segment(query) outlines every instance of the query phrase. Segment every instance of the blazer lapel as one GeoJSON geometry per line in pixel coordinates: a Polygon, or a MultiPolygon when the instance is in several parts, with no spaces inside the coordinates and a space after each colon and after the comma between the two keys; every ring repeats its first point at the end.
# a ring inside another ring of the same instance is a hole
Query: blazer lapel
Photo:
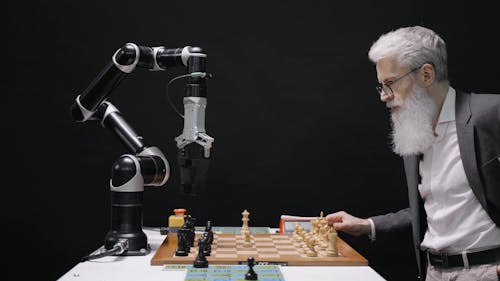
{"type": "Polygon", "coordinates": [[[486,200],[477,165],[474,135],[474,127],[471,121],[472,115],[470,105],[470,94],[465,94],[457,91],[455,109],[456,107],[456,123],[459,148],[462,161],[466,176],[473,192],[484,209],[487,211],[486,200]]]}

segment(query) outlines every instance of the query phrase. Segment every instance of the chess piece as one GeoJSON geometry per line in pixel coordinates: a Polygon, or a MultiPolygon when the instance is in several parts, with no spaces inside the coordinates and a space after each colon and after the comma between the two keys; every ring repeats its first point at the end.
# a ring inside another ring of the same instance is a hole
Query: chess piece
{"type": "Polygon", "coordinates": [[[321,215],[318,221],[318,227],[320,231],[321,229],[322,228],[326,225],[328,224],[326,220],[323,216],[323,212],[321,212],[321,215]]]}
{"type": "Polygon", "coordinates": [[[299,233],[300,232],[299,223],[297,222],[295,222],[294,230],[293,235],[293,239],[295,242],[299,242],[303,239],[302,238],[299,233]]]}
{"type": "Polygon", "coordinates": [[[302,253],[306,253],[308,249],[307,245],[305,241],[302,241],[300,244],[299,252],[302,253]]]}
{"type": "Polygon", "coordinates": [[[309,257],[316,257],[317,255],[317,251],[316,253],[314,242],[315,244],[315,238],[312,236],[311,236],[306,240],[306,244],[308,248],[306,252],[306,255],[309,257]]]}
{"type": "Polygon", "coordinates": [[[313,219],[312,221],[311,219],[311,233],[314,235],[318,234],[317,233],[318,220],[317,219],[313,219]]]}
{"type": "Polygon", "coordinates": [[[198,243],[204,243],[203,252],[204,256],[210,256],[211,254],[211,245],[209,239],[208,233],[206,232],[204,232],[200,238],[198,243]]]}
{"type": "Polygon", "coordinates": [[[301,238],[303,238],[305,234],[305,230],[303,226],[299,224],[298,227],[298,233],[301,238]]]}
{"type": "Polygon", "coordinates": [[[307,258],[308,257],[317,257],[317,253],[312,244],[308,244],[306,250],[305,250],[307,258]]]}
{"type": "Polygon", "coordinates": [[[325,251],[327,249],[328,245],[328,243],[326,241],[323,240],[319,241],[318,246],[318,247],[320,250],[321,251],[325,251]]]}
{"type": "Polygon", "coordinates": [[[193,264],[193,267],[198,268],[207,268],[208,266],[208,261],[206,258],[204,253],[206,250],[207,241],[202,239],[201,238],[198,242],[198,253],[196,258],[193,264]]]}
{"type": "Polygon", "coordinates": [[[328,233],[329,238],[327,251],[326,254],[329,257],[337,257],[338,255],[337,247],[336,244],[337,236],[337,232],[332,228],[331,227],[328,233]]]}
{"type": "Polygon", "coordinates": [[[243,234],[244,236],[244,241],[243,246],[246,247],[250,247],[251,245],[251,237],[250,232],[247,228],[247,230],[245,230],[243,234]]]}
{"type": "Polygon", "coordinates": [[[329,241],[328,234],[330,228],[326,223],[321,229],[321,234],[322,240],[327,242],[329,241]]]}
{"type": "Polygon", "coordinates": [[[247,260],[247,261],[249,268],[248,272],[245,275],[245,280],[258,280],[258,276],[256,272],[255,272],[253,268],[255,264],[255,260],[253,257],[249,257],[247,260]]]}
{"type": "Polygon", "coordinates": [[[186,229],[186,240],[190,248],[194,246],[195,234],[195,225],[196,218],[190,217],[192,216],[188,214],[184,216],[185,224],[180,228],[182,229],[186,229]]]}
{"type": "Polygon", "coordinates": [[[214,242],[213,241],[214,234],[212,230],[212,225],[210,220],[208,220],[206,224],[205,230],[204,233],[207,233],[208,238],[208,242],[210,245],[214,242]]]}
{"type": "Polygon", "coordinates": [[[246,208],[242,213],[241,213],[243,217],[242,218],[243,224],[241,230],[241,234],[244,234],[244,231],[249,230],[248,222],[249,220],[249,213],[246,208]]]}
{"type": "Polygon", "coordinates": [[[177,233],[178,240],[178,244],[177,249],[175,253],[176,256],[187,256],[190,250],[190,248],[186,239],[186,229],[180,228],[177,233]]]}

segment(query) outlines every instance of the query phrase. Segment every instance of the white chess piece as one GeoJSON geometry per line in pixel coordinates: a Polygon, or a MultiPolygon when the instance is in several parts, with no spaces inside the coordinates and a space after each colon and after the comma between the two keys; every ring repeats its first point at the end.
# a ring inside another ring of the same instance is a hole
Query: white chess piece
{"type": "Polygon", "coordinates": [[[317,255],[317,253],[315,249],[314,241],[314,237],[312,236],[310,236],[309,239],[306,240],[306,243],[308,248],[306,252],[306,255],[309,257],[316,257],[317,255]]]}
{"type": "Polygon", "coordinates": [[[251,245],[251,235],[249,230],[247,230],[249,229],[245,230],[243,234],[244,238],[244,241],[243,246],[246,247],[250,247],[251,245]]]}
{"type": "Polygon", "coordinates": [[[243,233],[247,230],[249,230],[248,222],[249,220],[249,213],[246,208],[242,213],[241,213],[243,217],[242,218],[243,224],[241,230],[241,234],[245,234],[243,233]]]}
{"type": "Polygon", "coordinates": [[[302,238],[300,234],[300,227],[298,223],[296,221],[293,234],[293,241],[298,242],[299,242],[303,239],[302,238]]]}
{"type": "Polygon", "coordinates": [[[329,239],[329,241],[328,246],[326,254],[329,257],[336,257],[338,256],[338,252],[336,243],[337,239],[337,232],[332,228],[331,227],[328,233],[329,239]]]}

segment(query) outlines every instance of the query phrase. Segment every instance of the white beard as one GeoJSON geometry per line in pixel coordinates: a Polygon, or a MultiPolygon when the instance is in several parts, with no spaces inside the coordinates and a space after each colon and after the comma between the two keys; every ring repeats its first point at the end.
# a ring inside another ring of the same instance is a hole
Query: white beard
{"type": "Polygon", "coordinates": [[[435,103],[430,97],[425,89],[415,84],[411,93],[403,102],[396,102],[394,101],[387,103],[387,107],[400,106],[399,110],[391,114],[392,126],[392,147],[394,152],[400,156],[415,155],[423,152],[431,146],[435,138],[433,128],[433,123],[437,113],[437,107],[435,103]]]}

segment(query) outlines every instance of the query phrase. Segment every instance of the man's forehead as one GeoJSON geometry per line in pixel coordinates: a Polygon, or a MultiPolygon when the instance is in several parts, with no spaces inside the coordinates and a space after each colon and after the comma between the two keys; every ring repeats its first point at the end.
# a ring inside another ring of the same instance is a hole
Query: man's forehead
{"type": "Polygon", "coordinates": [[[406,68],[401,64],[400,64],[395,56],[391,56],[389,57],[383,58],[378,61],[377,61],[376,65],[377,75],[378,80],[382,82],[389,79],[394,78],[399,75],[401,74],[401,72],[406,68]]]}

